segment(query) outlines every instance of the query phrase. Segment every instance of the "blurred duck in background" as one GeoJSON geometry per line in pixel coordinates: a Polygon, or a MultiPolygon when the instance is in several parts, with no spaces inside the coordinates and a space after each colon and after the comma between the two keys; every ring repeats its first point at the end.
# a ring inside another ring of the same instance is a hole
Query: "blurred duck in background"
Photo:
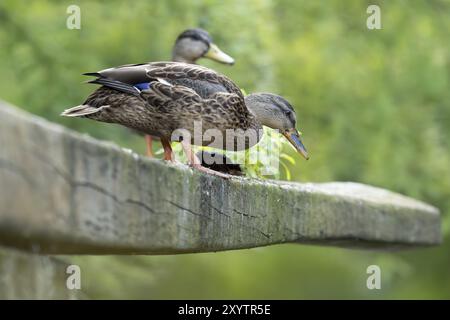
{"type": "Polygon", "coordinates": [[[212,38],[208,32],[199,28],[192,29],[188,29],[182,32],[176,39],[172,52],[172,61],[177,62],[182,62],[191,64],[195,64],[200,58],[206,58],[221,63],[231,65],[235,63],[234,59],[219,49],[217,45],[213,43],[212,38]]]}

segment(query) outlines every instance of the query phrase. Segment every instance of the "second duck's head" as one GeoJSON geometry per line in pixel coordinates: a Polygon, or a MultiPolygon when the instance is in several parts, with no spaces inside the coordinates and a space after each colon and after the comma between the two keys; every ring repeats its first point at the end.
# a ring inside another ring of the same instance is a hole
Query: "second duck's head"
{"type": "Polygon", "coordinates": [[[293,108],[289,102],[281,96],[269,93],[254,93],[245,97],[245,102],[247,107],[255,116],[258,121],[263,125],[280,131],[301,155],[307,159],[309,159],[308,153],[301,139],[301,133],[296,128],[296,114],[293,108]]]}
{"type": "Polygon", "coordinates": [[[192,29],[188,29],[182,32],[177,38],[173,48],[172,56],[172,60],[178,62],[182,62],[194,64],[199,58],[207,58],[222,63],[231,65],[234,64],[234,59],[219,49],[217,45],[213,43],[212,39],[208,32],[202,29],[196,28],[192,29]]]}

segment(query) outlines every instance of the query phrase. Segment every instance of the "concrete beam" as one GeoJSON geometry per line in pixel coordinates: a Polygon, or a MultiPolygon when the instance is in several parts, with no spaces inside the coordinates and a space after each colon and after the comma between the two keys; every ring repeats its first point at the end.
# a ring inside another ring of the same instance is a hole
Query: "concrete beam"
{"type": "Polygon", "coordinates": [[[196,172],[183,165],[170,165],[158,160],[148,159],[123,149],[112,143],[95,140],[0,102],[0,244],[46,254],[168,254],[215,251],[255,247],[283,243],[306,243],[352,247],[386,249],[435,245],[441,242],[440,215],[436,208],[413,199],[385,190],[361,184],[341,182],[303,184],[278,181],[266,181],[237,177],[228,181],[196,172]]]}

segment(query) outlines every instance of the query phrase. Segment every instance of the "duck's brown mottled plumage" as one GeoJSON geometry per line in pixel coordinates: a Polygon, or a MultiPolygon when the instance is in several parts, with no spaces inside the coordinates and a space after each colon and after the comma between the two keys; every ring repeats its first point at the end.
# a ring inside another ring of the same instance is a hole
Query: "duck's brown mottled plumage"
{"type": "MultiPolygon", "coordinates": [[[[209,129],[215,129],[221,131],[225,140],[225,129],[254,129],[259,132],[261,125],[245,105],[244,96],[238,87],[228,78],[212,70],[196,65],[173,62],[157,62],[145,64],[128,65],[101,71],[95,74],[101,78],[113,79],[132,86],[138,83],[150,82],[150,89],[144,90],[135,94],[126,93],[104,86],[98,89],[89,96],[83,104],[98,111],[81,116],[103,122],[117,123],[140,131],[147,134],[171,140],[172,133],[177,129],[184,129],[190,132],[192,136],[192,144],[199,144],[194,138],[194,122],[201,122],[202,133],[209,129]]],[[[214,141],[218,147],[225,146],[226,141],[214,141]]],[[[211,141],[202,141],[201,145],[211,145],[211,141]]],[[[252,147],[248,143],[245,148],[252,147]]],[[[70,108],[65,114],[70,114],[70,108]]],[[[235,141],[234,148],[238,149],[235,141]]]]}
{"type": "Polygon", "coordinates": [[[170,141],[180,141],[191,165],[199,170],[223,177],[228,176],[204,167],[192,150],[191,144],[207,146],[236,151],[250,148],[260,140],[263,134],[262,125],[279,130],[305,159],[309,157],[296,126],[296,116],[293,108],[287,100],[278,95],[270,93],[254,93],[244,97],[239,88],[228,78],[212,70],[195,65],[173,62],[156,62],[147,64],[129,65],[88,74],[98,77],[90,82],[104,85],[89,96],[84,104],[64,111],[62,115],[72,117],[84,117],[104,122],[116,123],[161,138],[166,161],[173,159],[170,141]],[[183,130],[182,136],[173,134],[179,130],[183,130]],[[186,131],[191,136],[186,138],[186,131]]]}
{"type": "Polygon", "coordinates": [[[209,97],[212,93],[223,92],[234,93],[243,99],[243,94],[237,85],[225,76],[214,71],[208,68],[197,65],[177,62],[154,62],[143,64],[125,65],[100,71],[96,73],[87,73],[87,75],[93,75],[113,79],[125,83],[133,85],[139,83],[148,82],[154,80],[162,79],[174,85],[178,84],[193,89],[199,95],[204,98],[209,97]]]}

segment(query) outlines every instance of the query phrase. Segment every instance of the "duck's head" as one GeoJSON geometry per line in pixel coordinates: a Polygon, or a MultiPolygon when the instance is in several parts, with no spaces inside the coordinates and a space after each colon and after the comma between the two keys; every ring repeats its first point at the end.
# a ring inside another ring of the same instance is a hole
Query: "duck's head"
{"type": "Polygon", "coordinates": [[[294,147],[305,159],[309,159],[308,153],[301,139],[301,133],[296,128],[296,115],[294,110],[290,103],[281,96],[269,93],[254,93],[245,97],[245,101],[246,105],[255,116],[258,121],[263,125],[280,131],[294,147]]]}
{"type": "Polygon", "coordinates": [[[173,48],[172,57],[173,61],[189,63],[194,64],[199,58],[207,58],[222,63],[231,65],[234,64],[234,59],[219,49],[217,45],[213,43],[212,39],[208,32],[202,29],[195,28],[193,29],[188,29],[182,32],[177,38],[173,48]]]}

